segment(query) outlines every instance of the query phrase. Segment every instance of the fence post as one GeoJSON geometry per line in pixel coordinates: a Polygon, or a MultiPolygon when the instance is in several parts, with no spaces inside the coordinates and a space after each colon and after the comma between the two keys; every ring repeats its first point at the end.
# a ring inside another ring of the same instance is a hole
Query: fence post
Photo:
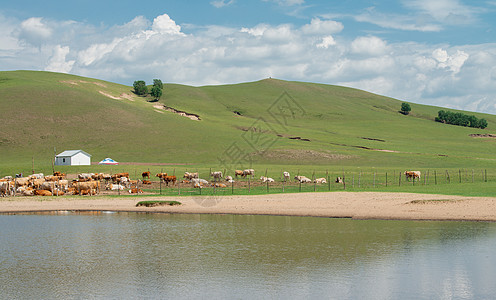
{"type": "Polygon", "coordinates": [[[248,193],[252,192],[251,191],[251,182],[250,177],[252,176],[249,176],[248,179],[248,193]]]}
{"type": "Polygon", "coordinates": [[[299,192],[301,192],[301,180],[299,183],[299,192]]]}
{"type": "Polygon", "coordinates": [[[401,170],[399,173],[399,186],[401,186],[401,170]]]}
{"type": "Polygon", "coordinates": [[[331,191],[331,186],[330,175],[327,175],[328,186],[328,190],[331,191]]]}
{"type": "Polygon", "coordinates": [[[472,183],[474,183],[474,169],[472,169],[472,183]]]}
{"type": "Polygon", "coordinates": [[[459,168],[459,183],[461,183],[461,171],[459,168]]]}
{"type": "Polygon", "coordinates": [[[437,185],[437,172],[438,171],[434,170],[435,181],[435,185],[437,185]]]}
{"type": "Polygon", "coordinates": [[[386,179],[385,184],[387,188],[388,185],[388,174],[386,171],[386,179]]]}
{"type": "Polygon", "coordinates": [[[361,186],[361,174],[362,174],[361,170],[360,170],[358,182],[358,188],[362,187],[361,186]]]}
{"type": "Polygon", "coordinates": [[[485,182],[487,182],[487,169],[485,169],[485,182]]]}

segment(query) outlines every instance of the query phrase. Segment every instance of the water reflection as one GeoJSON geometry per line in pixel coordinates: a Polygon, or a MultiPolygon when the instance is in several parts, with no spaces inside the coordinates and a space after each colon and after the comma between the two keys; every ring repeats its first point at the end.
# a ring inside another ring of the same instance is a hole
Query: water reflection
{"type": "Polygon", "coordinates": [[[215,215],[180,215],[135,213],[67,212],[62,214],[0,215],[0,264],[1,298],[171,298],[383,298],[429,299],[446,297],[463,299],[491,297],[496,291],[494,285],[496,256],[492,252],[496,245],[496,224],[479,222],[362,221],[342,219],[291,217],[215,215]]]}

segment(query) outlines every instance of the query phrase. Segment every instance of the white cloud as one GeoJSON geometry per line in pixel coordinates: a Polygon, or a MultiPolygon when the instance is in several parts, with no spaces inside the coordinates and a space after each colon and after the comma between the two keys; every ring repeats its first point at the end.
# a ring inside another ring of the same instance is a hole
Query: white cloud
{"type": "Polygon", "coordinates": [[[52,33],[52,29],[45,23],[44,23],[42,18],[33,17],[26,20],[21,23],[18,31],[17,35],[19,39],[36,46],[41,46],[47,39],[51,37],[52,33]]]}
{"type": "Polygon", "coordinates": [[[316,46],[319,48],[323,48],[327,49],[330,46],[336,45],[334,38],[330,35],[322,38],[322,42],[317,44],[316,46]]]}
{"type": "Polygon", "coordinates": [[[236,1],[232,0],[228,1],[226,0],[219,0],[215,1],[211,1],[210,4],[217,8],[220,8],[231,5],[236,1]]]}
{"type": "Polygon", "coordinates": [[[405,6],[419,11],[419,12],[430,16],[437,21],[450,24],[465,24],[473,22],[476,17],[477,11],[475,8],[463,4],[457,0],[438,0],[434,1],[430,0],[411,0],[407,1],[403,1],[405,6]]]}
{"type": "Polygon", "coordinates": [[[71,70],[75,62],[74,60],[66,61],[66,56],[69,54],[70,50],[68,46],[63,47],[59,45],[57,45],[53,50],[53,54],[49,61],[47,66],[44,71],[51,71],[56,72],[69,73],[71,70]]]}
{"type": "Polygon", "coordinates": [[[161,34],[181,34],[181,27],[174,22],[166,13],[155,18],[153,22],[152,29],[153,32],[161,34]]]}
{"type": "Polygon", "coordinates": [[[373,9],[375,8],[370,8],[365,12],[361,14],[354,16],[354,19],[359,22],[364,22],[369,23],[385,28],[402,30],[409,31],[432,32],[438,32],[442,30],[442,26],[434,22],[430,22],[418,16],[412,15],[386,14],[377,12],[373,9]]]}
{"type": "Polygon", "coordinates": [[[387,49],[387,45],[386,42],[379,38],[374,36],[369,36],[367,37],[359,37],[354,40],[351,44],[351,50],[353,53],[370,55],[373,56],[381,55],[385,53],[387,49]]]}
{"type": "Polygon", "coordinates": [[[330,20],[324,20],[324,21],[318,18],[313,18],[310,24],[303,25],[301,29],[302,29],[303,33],[308,34],[331,34],[338,33],[342,31],[344,27],[342,23],[330,20]]]}
{"type": "Polygon", "coordinates": [[[459,72],[461,68],[469,57],[469,55],[463,51],[457,50],[456,53],[450,56],[448,54],[445,50],[439,48],[434,50],[432,54],[433,58],[437,60],[439,68],[447,68],[455,74],[459,72]]]}
{"type": "Polygon", "coordinates": [[[274,2],[278,4],[278,5],[285,6],[290,6],[301,5],[305,3],[305,1],[303,0],[264,0],[262,1],[269,2],[274,2]]]}

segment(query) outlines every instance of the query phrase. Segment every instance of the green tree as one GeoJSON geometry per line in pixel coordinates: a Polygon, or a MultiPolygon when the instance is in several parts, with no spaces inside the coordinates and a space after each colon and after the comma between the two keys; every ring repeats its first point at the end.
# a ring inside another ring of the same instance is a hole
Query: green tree
{"type": "Polygon", "coordinates": [[[133,85],[134,89],[134,93],[141,96],[148,94],[148,89],[146,85],[145,81],[141,80],[136,80],[138,81],[134,81],[133,85]]]}
{"type": "Polygon", "coordinates": [[[154,81],[153,86],[157,86],[161,89],[163,89],[163,84],[161,80],[159,79],[155,79],[154,78],[153,83],[154,81]]]}
{"type": "Polygon", "coordinates": [[[405,115],[408,115],[411,110],[411,108],[409,104],[407,103],[402,103],[400,112],[405,115]]]}
{"type": "Polygon", "coordinates": [[[158,99],[162,96],[162,92],[163,93],[161,88],[160,88],[156,85],[154,85],[151,89],[151,95],[155,98],[153,99],[158,99]]]}

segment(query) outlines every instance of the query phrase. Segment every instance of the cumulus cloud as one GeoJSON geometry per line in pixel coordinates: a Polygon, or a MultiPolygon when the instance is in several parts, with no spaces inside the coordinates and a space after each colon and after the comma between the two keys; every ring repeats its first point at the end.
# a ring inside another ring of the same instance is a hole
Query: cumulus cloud
{"type": "Polygon", "coordinates": [[[155,18],[153,22],[152,29],[153,32],[161,34],[181,34],[181,27],[174,22],[166,13],[155,18]]]}
{"type": "Polygon", "coordinates": [[[387,49],[387,45],[386,42],[379,38],[374,36],[369,36],[367,37],[359,37],[354,40],[351,44],[351,50],[353,53],[370,55],[373,56],[381,55],[385,53],[387,49]]]}
{"type": "Polygon", "coordinates": [[[45,23],[44,23],[42,18],[32,17],[22,22],[17,33],[19,39],[28,43],[35,46],[41,46],[47,39],[51,37],[52,33],[52,29],[45,23]]]}
{"type": "Polygon", "coordinates": [[[331,34],[338,33],[342,31],[344,27],[342,23],[331,20],[322,20],[318,18],[313,18],[310,24],[305,24],[302,28],[303,33],[308,34],[331,34]]]}
{"type": "Polygon", "coordinates": [[[46,65],[45,71],[51,71],[56,72],[69,73],[71,70],[75,62],[75,60],[66,61],[66,56],[69,54],[70,50],[68,46],[63,47],[59,45],[57,45],[53,50],[53,54],[49,61],[47,67],[46,65]]]}
{"type": "Polygon", "coordinates": [[[439,48],[434,50],[432,54],[433,58],[438,62],[438,68],[446,68],[450,70],[455,74],[459,72],[461,68],[469,57],[469,55],[463,51],[457,50],[456,53],[450,56],[445,50],[439,48]]]}
{"type": "Polygon", "coordinates": [[[323,37],[321,42],[316,45],[319,48],[324,48],[326,49],[330,46],[336,45],[334,38],[330,35],[328,36],[323,37]]]}

